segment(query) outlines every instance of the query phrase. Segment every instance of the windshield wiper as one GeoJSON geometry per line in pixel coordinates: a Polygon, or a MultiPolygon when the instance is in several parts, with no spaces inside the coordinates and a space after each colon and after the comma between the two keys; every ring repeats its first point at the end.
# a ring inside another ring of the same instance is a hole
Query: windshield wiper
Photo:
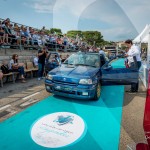
{"type": "Polygon", "coordinates": [[[63,64],[69,65],[73,65],[75,64],[69,63],[64,63],[63,64]]]}
{"type": "Polygon", "coordinates": [[[77,65],[85,66],[96,67],[95,65],[82,64],[75,64],[75,65],[79,66],[77,65]]]}
{"type": "Polygon", "coordinates": [[[65,64],[67,68],[74,68],[76,66],[73,64],[63,63],[65,64]]]}

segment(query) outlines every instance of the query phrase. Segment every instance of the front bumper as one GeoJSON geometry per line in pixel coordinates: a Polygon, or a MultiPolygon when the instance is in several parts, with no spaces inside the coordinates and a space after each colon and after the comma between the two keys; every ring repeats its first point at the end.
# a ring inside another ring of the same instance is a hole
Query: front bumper
{"type": "Polygon", "coordinates": [[[47,79],[45,81],[45,86],[47,91],[54,94],[55,95],[57,95],[71,98],[80,99],[92,99],[94,97],[96,88],[96,85],[79,85],[75,86],[60,84],[53,83],[53,82],[47,79]]]}

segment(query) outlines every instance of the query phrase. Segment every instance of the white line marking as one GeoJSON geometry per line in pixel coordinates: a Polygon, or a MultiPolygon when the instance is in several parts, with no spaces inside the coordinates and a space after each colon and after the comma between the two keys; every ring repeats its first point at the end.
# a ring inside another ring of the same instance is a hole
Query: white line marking
{"type": "Polygon", "coordinates": [[[7,105],[5,106],[0,108],[0,111],[7,108],[11,106],[12,105],[7,105]]]}
{"type": "Polygon", "coordinates": [[[27,99],[40,93],[41,92],[37,92],[33,94],[23,98],[23,100],[26,100],[27,99]]]}
{"type": "Polygon", "coordinates": [[[34,100],[32,101],[28,101],[20,105],[22,107],[29,105],[38,101],[39,100],[34,100]]]}

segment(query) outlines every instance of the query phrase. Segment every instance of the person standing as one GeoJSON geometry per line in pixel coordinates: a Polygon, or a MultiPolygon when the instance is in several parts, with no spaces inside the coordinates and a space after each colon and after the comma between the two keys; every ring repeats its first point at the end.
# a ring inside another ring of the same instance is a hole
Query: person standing
{"type": "MultiPolygon", "coordinates": [[[[125,44],[128,48],[129,49],[127,53],[125,55],[126,59],[127,57],[129,68],[133,69],[137,69],[139,70],[141,66],[141,60],[140,53],[141,53],[139,48],[137,46],[133,45],[132,40],[127,40],[126,39],[125,44]]],[[[139,83],[133,83],[132,85],[131,83],[131,88],[129,92],[138,92],[138,87],[139,83]]]]}
{"type": "Polygon", "coordinates": [[[106,55],[102,48],[100,48],[99,53],[100,54],[104,55],[105,57],[106,55]]]}
{"type": "Polygon", "coordinates": [[[41,80],[43,76],[45,64],[45,60],[48,56],[48,51],[47,53],[46,47],[43,47],[41,51],[40,49],[38,52],[38,80],[41,80]]]}

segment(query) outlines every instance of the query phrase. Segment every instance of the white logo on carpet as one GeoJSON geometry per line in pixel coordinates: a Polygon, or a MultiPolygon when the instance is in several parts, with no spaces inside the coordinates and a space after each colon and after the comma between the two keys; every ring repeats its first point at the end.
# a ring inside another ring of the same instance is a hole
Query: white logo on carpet
{"type": "Polygon", "coordinates": [[[52,148],[56,148],[66,146],[75,142],[81,138],[85,132],[85,124],[82,118],[75,114],[67,112],[58,112],[56,113],[50,114],[43,117],[36,122],[33,126],[31,130],[31,136],[34,142],[44,147],[52,148]]]}

